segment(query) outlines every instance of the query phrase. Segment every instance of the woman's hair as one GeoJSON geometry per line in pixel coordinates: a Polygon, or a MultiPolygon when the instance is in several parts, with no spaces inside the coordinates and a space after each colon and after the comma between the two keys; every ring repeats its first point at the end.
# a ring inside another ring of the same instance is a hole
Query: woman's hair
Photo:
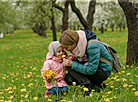
{"type": "Polygon", "coordinates": [[[73,44],[78,42],[79,38],[79,36],[77,32],[73,30],[67,30],[63,32],[60,37],[59,40],[60,43],[67,46],[69,45],[73,45],[73,44]]]}

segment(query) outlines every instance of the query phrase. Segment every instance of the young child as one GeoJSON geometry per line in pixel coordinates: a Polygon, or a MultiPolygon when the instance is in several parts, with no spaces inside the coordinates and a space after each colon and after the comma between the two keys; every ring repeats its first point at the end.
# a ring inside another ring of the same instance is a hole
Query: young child
{"type": "Polygon", "coordinates": [[[58,93],[62,92],[60,93],[68,92],[68,89],[67,84],[64,80],[65,74],[66,76],[66,71],[64,66],[63,65],[62,60],[63,62],[62,57],[62,55],[65,55],[66,53],[64,49],[59,42],[60,41],[55,41],[49,44],[49,51],[46,56],[46,62],[45,60],[44,65],[41,72],[42,76],[45,81],[45,86],[46,84],[47,91],[46,91],[44,96],[46,97],[51,94],[57,94],[57,91],[58,93]],[[55,83],[54,85],[51,80],[46,78],[46,77],[43,76],[43,71],[46,70],[53,70],[55,73],[56,75],[57,73],[56,80],[54,80],[54,84],[55,83]],[[58,84],[58,88],[57,87],[58,84]],[[56,90],[58,89],[58,91],[56,90]]]}

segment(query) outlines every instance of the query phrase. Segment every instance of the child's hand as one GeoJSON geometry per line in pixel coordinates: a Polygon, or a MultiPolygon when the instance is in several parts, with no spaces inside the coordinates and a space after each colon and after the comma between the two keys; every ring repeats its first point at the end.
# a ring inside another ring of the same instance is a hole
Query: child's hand
{"type": "Polygon", "coordinates": [[[63,65],[66,66],[71,67],[73,62],[72,60],[63,58],[63,65]]]}
{"type": "Polygon", "coordinates": [[[70,54],[66,57],[70,60],[76,59],[75,58],[75,56],[71,54],[70,54]]]}
{"type": "Polygon", "coordinates": [[[69,60],[73,60],[73,57],[71,56],[68,57],[69,60]]]}
{"type": "Polygon", "coordinates": [[[50,83],[52,81],[49,79],[47,79],[47,82],[50,83]]]}

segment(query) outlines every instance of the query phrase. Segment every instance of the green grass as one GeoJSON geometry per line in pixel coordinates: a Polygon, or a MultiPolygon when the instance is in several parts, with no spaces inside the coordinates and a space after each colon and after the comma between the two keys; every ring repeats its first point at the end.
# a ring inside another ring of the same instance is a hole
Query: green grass
{"type": "MultiPolygon", "coordinates": [[[[34,101],[41,102],[54,101],[58,98],[62,98],[62,95],[57,96],[55,95],[51,95],[47,100],[43,97],[46,89],[45,84],[42,77],[41,76],[41,71],[46,55],[48,51],[48,46],[49,44],[52,40],[52,31],[50,30],[47,31],[47,38],[44,38],[32,32],[32,30],[19,30],[14,32],[14,37],[11,37],[11,34],[6,34],[4,38],[0,38],[0,79],[0,102],[36,102],[34,101]]],[[[112,72],[111,76],[104,82],[109,86],[104,90],[100,92],[102,93],[93,93],[93,97],[83,97],[84,92],[80,86],[69,86],[69,93],[63,95],[63,99],[59,100],[59,102],[138,102],[138,66],[131,66],[131,68],[126,68],[129,67],[125,64],[126,60],[127,40],[128,35],[126,34],[128,30],[124,30],[122,31],[117,31],[111,32],[113,31],[107,31],[102,34],[98,31],[94,31],[97,35],[97,37],[101,39],[101,41],[105,42],[112,46],[117,52],[122,62],[123,67],[122,65],[121,72],[117,74],[116,74],[112,72]]],[[[57,32],[58,40],[61,33],[57,32]]]]}

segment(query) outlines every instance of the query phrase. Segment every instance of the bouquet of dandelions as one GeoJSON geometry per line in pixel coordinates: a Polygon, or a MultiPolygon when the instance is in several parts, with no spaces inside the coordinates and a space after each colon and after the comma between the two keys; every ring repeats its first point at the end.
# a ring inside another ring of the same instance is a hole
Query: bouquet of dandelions
{"type": "Polygon", "coordinates": [[[56,83],[54,82],[56,79],[57,74],[54,74],[56,73],[52,70],[44,70],[43,72],[43,76],[48,80],[50,80],[47,82],[50,82],[51,80],[52,84],[56,83]]]}

